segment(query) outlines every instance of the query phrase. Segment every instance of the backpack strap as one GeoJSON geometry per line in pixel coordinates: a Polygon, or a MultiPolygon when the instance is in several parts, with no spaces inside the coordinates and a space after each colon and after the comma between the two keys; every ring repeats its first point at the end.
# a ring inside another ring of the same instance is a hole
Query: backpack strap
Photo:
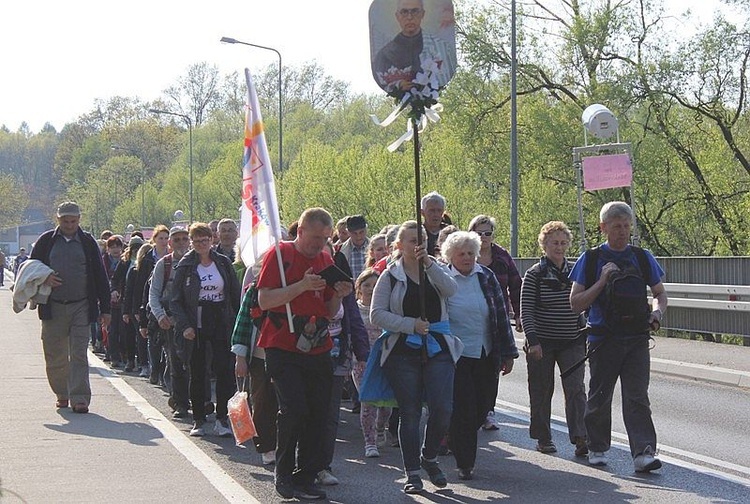
{"type": "Polygon", "coordinates": [[[162,290],[161,294],[163,295],[170,277],[173,263],[173,254],[169,252],[164,258],[164,274],[163,279],[162,290]]]}
{"type": "Polygon", "coordinates": [[[651,269],[649,261],[646,253],[643,248],[631,245],[631,249],[636,257],[641,273],[647,285],[650,285],[651,281],[651,269]]]}
{"type": "Polygon", "coordinates": [[[588,289],[596,282],[596,270],[601,250],[599,246],[585,251],[585,288],[588,289]]]}

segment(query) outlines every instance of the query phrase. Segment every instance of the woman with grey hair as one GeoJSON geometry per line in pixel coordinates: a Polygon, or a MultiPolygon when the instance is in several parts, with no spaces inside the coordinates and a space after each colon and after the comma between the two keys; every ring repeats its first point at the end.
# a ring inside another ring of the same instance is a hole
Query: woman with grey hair
{"type": "Polygon", "coordinates": [[[494,408],[498,376],[510,373],[518,353],[505,306],[500,284],[495,275],[489,268],[476,262],[482,244],[479,237],[475,232],[457,231],[448,236],[441,249],[444,259],[449,262],[448,268],[459,289],[447,300],[451,331],[465,344],[461,356],[457,362],[454,380],[453,410],[449,432],[449,445],[455,457],[460,480],[472,480],[477,448],[477,432],[485,421],[487,413],[494,408]]]}
{"type": "MultiPolygon", "coordinates": [[[[486,266],[492,270],[500,284],[503,297],[508,315],[513,314],[514,322],[517,331],[523,332],[520,316],[520,293],[522,280],[513,259],[507,250],[495,242],[496,222],[494,218],[486,215],[477,215],[470,222],[468,230],[476,233],[480,236],[481,242],[480,252],[476,262],[480,264],[486,266]]],[[[494,417],[494,407],[488,414],[487,418],[482,427],[485,430],[498,430],[494,417]]],[[[499,382],[494,382],[495,390],[499,382]]]]}
{"type": "MultiPolygon", "coordinates": [[[[543,453],[553,453],[557,451],[550,428],[551,402],[554,390],[554,372],[556,363],[562,373],[582,359],[586,352],[582,328],[581,314],[573,311],[569,299],[572,283],[568,276],[574,263],[567,260],[565,255],[572,241],[572,233],[562,221],[552,221],[543,225],[537,238],[543,254],[539,262],[526,271],[521,292],[521,315],[526,337],[526,355],[528,374],[528,386],[530,401],[530,437],[537,440],[536,449],[543,453]]],[[[576,446],[574,455],[583,456],[588,453],[584,420],[586,401],[584,382],[584,367],[582,366],[562,380],[565,403],[566,420],[570,442],[576,446]]]]}

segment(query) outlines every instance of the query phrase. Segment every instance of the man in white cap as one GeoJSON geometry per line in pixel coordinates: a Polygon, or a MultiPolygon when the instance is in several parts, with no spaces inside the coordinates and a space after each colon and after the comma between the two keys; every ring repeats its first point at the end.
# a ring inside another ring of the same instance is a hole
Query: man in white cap
{"type": "Polygon", "coordinates": [[[40,304],[38,311],[42,324],[42,340],[48,381],[57,398],[56,407],[65,409],[71,402],[74,413],[88,413],[91,399],[87,350],[90,335],[89,325],[97,320],[104,328],[110,325],[110,293],[109,284],[97,243],[93,236],[80,228],[80,208],[75,202],[64,202],[57,209],[58,227],[42,234],[33,249],[31,258],[41,261],[55,271],[44,282],[53,289],[47,304],[40,304]]]}

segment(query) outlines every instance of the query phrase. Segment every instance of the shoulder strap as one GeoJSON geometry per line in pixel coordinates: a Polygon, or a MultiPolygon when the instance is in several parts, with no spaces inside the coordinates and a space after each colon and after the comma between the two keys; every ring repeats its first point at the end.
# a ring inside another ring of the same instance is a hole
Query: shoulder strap
{"type": "Polygon", "coordinates": [[[162,294],[163,294],[169,280],[171,273],[173,262],[173,256],[171,252],[164,257],[164,269],[162,289],[162,294]]]}
{"type": "Polygon", "coordinates": [[[585,288],[588,289],[596,282],[596,270],[601,250],[599,246],[585,251],[585,288]]]}
{"type": "Polygon", "coordinates": [[[635,246],[630,246],[637,260],[641,274],[648,285],[651,281],[651,269],[649,261],[646,253],[643,248],[635,246]]]}

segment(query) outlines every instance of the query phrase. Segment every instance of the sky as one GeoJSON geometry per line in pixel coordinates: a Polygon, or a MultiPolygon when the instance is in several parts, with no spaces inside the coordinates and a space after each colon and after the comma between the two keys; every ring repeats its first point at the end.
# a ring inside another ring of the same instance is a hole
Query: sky
{"type": "MultiPolygon", "coordinates": [[[[368,10],[372,0],[216,0],[200,2],[169,0],[133,0],[121,3],[85,0],[4,0],[0,20],[0,123],[15,132],[24,120],[33,132],[38,132],[47,121],[59,130],[93,108],[95,98],[106,99],[113,96],[136,96],[145,101],[155,100],[193,64],[204,61],[217,65],[221,73],[242,72],[245,67],[256,70],[279,61],[274,52],[244,46],[219,43],[222,36],[276,48],[281,53],[284,65],[298,66],[315,59],[332,76],[350,83],[353,92],[382,93],[373,80],[370,69],[368,10]]],[[[709,21],[720,0],[665,0],[672,14],[690,7],[705,20],[709,21]]],[[[463,0],[453,0],[459,10],[463,0]]]]}

